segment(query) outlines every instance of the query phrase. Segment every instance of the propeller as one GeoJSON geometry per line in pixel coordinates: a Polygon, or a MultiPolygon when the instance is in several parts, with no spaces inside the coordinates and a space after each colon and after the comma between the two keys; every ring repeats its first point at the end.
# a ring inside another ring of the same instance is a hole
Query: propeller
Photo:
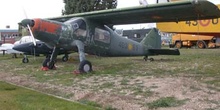
{"type": "Polygon", "coordinates": [[[29,19],[25,19],[23,20],[19,23],[18,24],[24,27],[27,27],[31,35],[31,39],[34,44],[34,46],[36,46],[36,42],[32,31],[30,27],[33,27],[34,25],[34,20],[29,19]]]}
{"type": "Polygon", "coordinates": [[[30,33],[31,37],[30,35],[30,38],[34,45],[33,49],[34,51],[34,61],[35,59],[35,51],[36,53],[35,49],[37,44],[36,45],[36,41],[34,37],[33,33],[31,29],[31,27],[33,27],[35,23],[34,24],[34,20],[29,19],[25,19],[23,20],[19,23],[18,24],[28,29],[30,33]]]}
{"type": "Polygon", "coordinates": [[[30,38],[34,45],[33,49],[34,51],[34,61],[35,59],[35,54],[36,50],[35,49],[37,46],[35,38],[31,29],[31,26],[32,28],[35,24],[35,21],[31,19],[28,19],[27,13],[26,12],[23,6],[23,11],[26,19],[24,19],[19,23],[17,24],[23,27],[28,29],[30,33],[31,37],[30,35],[30,38]]]}

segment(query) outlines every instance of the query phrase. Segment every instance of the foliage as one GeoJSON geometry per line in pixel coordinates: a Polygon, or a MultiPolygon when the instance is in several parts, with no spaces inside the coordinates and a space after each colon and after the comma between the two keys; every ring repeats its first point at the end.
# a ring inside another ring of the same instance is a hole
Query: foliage
{"type": "Polygon", "coordinates": [[[63,11],[62,9],[62,14],[65,15],[76,13],[88,12],[93,11],[100,10],[111,9],[116,8],[117,4],[117,0],[63,0],[63,1],[65,5],[65,9],[63,11]]]}

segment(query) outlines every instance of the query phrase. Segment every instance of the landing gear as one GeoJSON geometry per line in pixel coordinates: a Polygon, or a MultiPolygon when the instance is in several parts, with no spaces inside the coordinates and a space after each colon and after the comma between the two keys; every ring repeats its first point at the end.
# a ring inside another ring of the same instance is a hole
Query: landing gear
{"type": "Polygon", "coordinates": [[[59,48],[54,47],[53,51],[51,56],[46,58],[43,62],[42,67],[43,65],[42,70],[55,69],[56,68],[55,65],[55,61],[59,51],[59,48]]]}
{"type": "Polygon", "coordinates": [[[149,60],[150,62],[154,61],[154,58],[148,58],[148,56],[146,56],[143,58],[145,62],[146,61],[149,60]]]}
{"type": "Polygon", "coordinates": [[[22,63],[28,63],[29,61],[29,59],[27,58],[23,58],[22,61],[22,63]]]}
{"type": "MultiPolygon", "coordinates": [[[[84,43],[82,41],[78,40],[74,40],[74,45],[76,45],[78,49],[79,56],[80,62],[78,70],[74,71],[74,74],[78,74],[91,72],[92,70],[92,66],[91,62],[87,61],[89,60],[86,60],[85,56],[84,47],[84,43]]],[[[55,47],[54,46],[53,52],[51,56],[51,57],[46,58],[43,63],[42,66],[43,66],[42,69],[43,70],[54,69],[55,67],[55,60],[57,56],[59,49],[55,47]]],[[[62,58],[62,61],[67,61],[68,59],[68,54],[64,54],[66,55],[62,58]]]]}
{"type": "Polygon", "coordinates": [[[84,61],[80,62],[79,69],[79,71],[83,73],[87,73],[92,71],[92,66],[91,62],[90,62],[87,60],[82,60],[84,61]]]}
{"type": "Polygon", "coordinates": [[[28,63],[29,62],[29,58],[28,60],[27,56],[26,54],[22,60],[22,63],[28,63]]]}
{"type": "Polygon", "coordinates": [[[49,69],[55,69],[55,61],[50,62],[50,58],[46,58],[43,62],[42,66],[45,67],[47,67],[49,69]]]}
{"type": "Polygon", "coordinates": [[[67,62],[69,58],[68,54],[65,54],[62,58],[63,63],[64,62],[67,62]]]}
{"type": "Polygon", "coordinates": [[[92,66],[91,62],[87,61],[89,60],[86,60],[85,56],[84,47],[84,43],[82,41],[76,40],[74,42],[77,47],[79,51],[78,50],[80,62],[79,69],[73,73],[87,73],[92,71],[92,66]]]}

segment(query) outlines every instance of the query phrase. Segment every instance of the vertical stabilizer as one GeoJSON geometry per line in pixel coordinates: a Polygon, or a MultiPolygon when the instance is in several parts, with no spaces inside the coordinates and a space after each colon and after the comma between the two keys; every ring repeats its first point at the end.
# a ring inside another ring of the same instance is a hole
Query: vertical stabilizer
{"type": "Polygon", "coordinates": [[[161,47],[161,36],[159,34],[158,29],[154,28],[147,34],[146,33],[146,37],[141,41],[141,44],[145,46],[149,49],[160,49],[161,47]]]}

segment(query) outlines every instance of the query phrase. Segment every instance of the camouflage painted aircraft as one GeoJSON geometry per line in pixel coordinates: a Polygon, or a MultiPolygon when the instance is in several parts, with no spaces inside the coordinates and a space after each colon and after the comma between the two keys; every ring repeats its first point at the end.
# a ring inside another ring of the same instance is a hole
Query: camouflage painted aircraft
{"type": "Polygon", "coordinates": [[[161,39],[158,39],[157,34],[155,34],[155,30],[148,35],[145,39],[139,43],[122,37],[117,34],[110,28],[114,25],[129,24],[141,23],[162,22],[168,22],[175,21],[175,22],[188,20],[207,19],[220,17],[220,11],[217,6],[207,1],[202,0],[200,1],[185,1],[169,3],[154,4],[145,6],[141,6],[129,8],[119,9],[114,9],[84,13],[74,14],[64,16],[45,19],[26,19],[22,20],[19,24],[23,26],[28,28],[35,38],[40,40],[44,42],[53,47],[53,52],[50,58],[44,60],[43,66],[53,70],[55,61],[60,47],[69,50],[73,50],[78,51],[79,55],[80,63],[79,68],[79,72],[88,72],[92,71],[92,65],[87,59],[86,61],[85,53],[97,55],[102,56],[108,56],[112,57],[117,56],[145,56],[146,59],[149,55],[166,54],[179,54],[178,50],[161,49],[160,45],[161,39]]]}

